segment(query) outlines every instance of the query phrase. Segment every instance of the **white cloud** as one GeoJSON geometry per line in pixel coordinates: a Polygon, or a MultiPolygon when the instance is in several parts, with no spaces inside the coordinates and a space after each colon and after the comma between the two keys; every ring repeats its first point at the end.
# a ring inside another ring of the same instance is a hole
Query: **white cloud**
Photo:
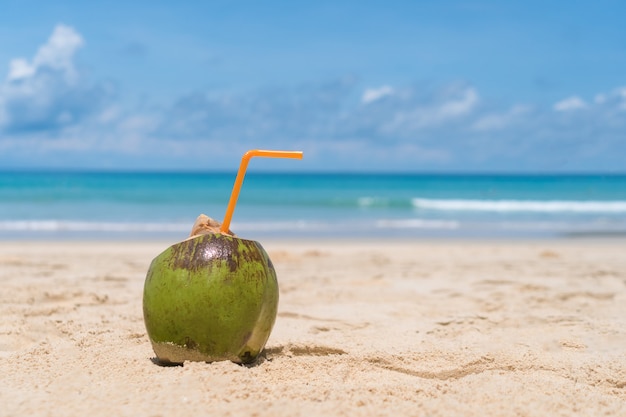
{"type": "Polygon", "coordinates": [[[33,59],[33,63],[36,68],[47,67],[61,71],[68,77],[71,78],[77,74],[73,64],[73,57],[77,50],[85,44],[80,34],[70,27],[61,24],[56,26],[47,43],[41,46],[33,59]]]}
{"type": "Polygon", "coordinates": [[[574,96],[567,98],[556,103],[553,105],[554,110],[562,112],[564,111],[568,111],[584,109],[588,107],[586,102],[577,96],[574,96]]]}
{"type": "Polygon", "coordinates": [[[626,110],[626,87],[618,87],[607,93],[598,93],[594,98],[594,104],[603,106],[606,110],[611,111],[611,109],[616,109],[620,111],[626,110]]]}
{"type": "Polygon", "coordinates": [[[618,108],[621,110],[626,110],[626,87],[621,87],[614,90],[613,95],[617,97],[620,102],[619,101],[618,108]]]}
{"type": "Polygon", "coordinates": [[[0,82],[0,129],[15,133],[36,130],[53,130],[76,123],[100,104],[106,92],[97,88],[89,87],[82,83],[74,63],[75,54],[85,44],[82,37],[75,29],[59,23],[53,30],[51,35],[37,50],[32,59],[18,58],[12,59],[4,82],[0,82]]]}
{"type": "Polygon", "coordinates": [[[9,73],[7,77],[8,81],[12,81],[30,77],[34,75],[36,68],[28,63],[25,59],[19,58],[13,59],[10,63],[10,68],[9,73]]]}
{"type": "Polygon", "coordinates": [[[119,126],[122,130],[130,131],[135,132],[146,132],[151,130],[157,127],[158,121],[153,117],[147,116],[138,115],[129,117],[121,122],[119,126]]]}
{"type": "Polygon", "coordinates": [[[381,87],[377,88],[366,89],[363,94],[361,100],[362,104],[368,104],[376,101],[386,96],[388,96],[394,93],[394,89],[390,86],[386,85],[381,87]]]}
{"type": "Polygon", "coordinates": [[[477,91],[471,87],[467,87],[462,89],[455,89],[448,93],[446,99],[439,103],[430,103],[424,106],[423,104],[412,110],[407,111],[402,108],[398,109],[391,122],[387,123],[383,126],[383,130],[390,133],[406,130],[417,130],[425,128],[440,126],[448,122],[457,120],[471,113],[477,106],[480,100],[477,91]]]}
{"type": "Polygon", "coordinates": [[[22,80],[34,76],[39,69],[46,68],[62,72],[69,81],[76,77],[76,71],[73,64],[73,57],[77,50],[85,44],[80,34],[70,27],[59,23],[54,29],[53,32],[45,44],[40,47],[30,63],[26,60],[22,58],[13,59],[10,64],[10,69],[7,80],[12,81],[22,80]]]}
{"type": "Polygon", "coordinates": [[[494,113],[483,116],[476,121],[471,127],[473,130],[482,131],[486,131],[504,129],[508,127],[519,119],[523,115],[528,113],[530,109],[526,106],[518,105],[511,108],[508,112],[502,113],[494,113]]]}
{"type": "Polygon", "coordinates": [[[614,93],[624,99],[626,99],[626,87],[621,87],[614,90],[614,93]]]}
{"type": "Polygon", "coordinates": [[[456,117],[464,115],[472,111],[478,102],[479,100],[478,94],[474,88],[468,88],[460,94],[462,95],[455,99],[447,101],[440,106],[437,112],[438,116],[444,119],[452,117],[456,117]]]}
{"type": "Polygon", "coordinates": [[[157,157],[178,167],[197,166],[203,162],[201,148],[225,155],[265,143],[269,146],[301,148],[312,154],[311,149],[336,150],[336,160],[353,167],[384,166],[395,169],[401,165],[408,168],[508,167],[517,164],[532,166],[537,156],[548,167],[563,163],[544,150],[567,148],[571,167],[588,158],[589,132],[593,127],[599,160],[624,153],[624,145],[619,145],[626,125],[626,102],[626,88],[622,87],[599,94],[587,102],[574,95],[547,108],[506,104],[495,108],[483,103],[477,88],[467,84],[403,86],[360,87],[355,80],[341,80],[239,92],[198,91],[166,104],[134,105],[128,102],[108,100],[114,94],[103,85],[88,86],[75,63],[75,56],[84,43],[82,36],[72,28],[60,24],[30,59],[13,58],[6,78],[0,73],[0,147],[12,152],[0,152],[4,161],[21,152],[27,162],[31,148],[43,155],[68,155],[67,160],[98,164],[104,154],[121,167],[129,154],[149,167],[157,157]],[[580,117],[560,117],[559,112],[588,108],[582,125],[580,117]]]}
{"type": "Polygon", "coordinates": [[[117,120],[120,116],[121,111],[118,106],[114,105],[104,109],[98,116],[97,119],[100,123],[104,124],[111,123],[117,120]]]}
{"type": "Polygon", "coordinates": [[[597,104],[604,104],[607,100],[607,98],[605,94],[599,93],[594,98],[594,102],[597,104]]]}

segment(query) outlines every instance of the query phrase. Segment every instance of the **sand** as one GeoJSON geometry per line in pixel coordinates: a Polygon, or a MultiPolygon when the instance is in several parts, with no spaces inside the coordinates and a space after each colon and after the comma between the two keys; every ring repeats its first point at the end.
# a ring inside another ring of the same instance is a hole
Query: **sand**
{"type": "Polygon", "coordinates": [[[626,242],[621,239],[597,241],[571,239],[536,241],[318,241],[263,241],[277,269],[281,291],[278,318],[264,354],[254,366],[241,366],[228,362],[208,363],[186,362],[184,366],[164,367],[156,364],[143,321],[141,300],[145,273],[152,258],[168,246],[169,242],[0,242],[0,415],[29,416],[196,416],[203,415],[332,416],[409,415],[440,416],[626,416],[626,242]]]}

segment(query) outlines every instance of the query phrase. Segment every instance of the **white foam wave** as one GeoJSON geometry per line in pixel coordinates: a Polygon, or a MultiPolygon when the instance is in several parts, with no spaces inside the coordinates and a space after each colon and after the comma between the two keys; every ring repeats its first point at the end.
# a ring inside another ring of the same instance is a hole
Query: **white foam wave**
{"type": "Polygon", "coordinates": [[[298,220],[293,221],[272,222],[252,223],[245,222],[239,223],[233,223],[232,230],[249,232],[250,231],[268,232],[279,231],[321,231],[332,228],[329,223],[310,221],[298,220]]]}
{"type": "Polygon", "coordinates": [[[386,206],[389,204],[389,200],[387,198],[375,197],[361,197],[357,199],[357,205],[364,208],[371,207],[379,207],[386,206]]]}
{"type": "MultiPolygon", "coordinates": [[[[100,222],[53,220],[14,220],[12,221],[0,221],[0,231],[11,232],[83,232],[116,233],[189,233],[192,223],[160,223],[122,222],[100,222]]],[[[262,223],[242,222],[233,223],[231,229],[239,231],[259,231],[263,232],[296,230],[301,231],[311,230],[316,231],[327,229],[330,225],[320,222],[298,221],[284,221],[282,222],[266,222],[262,223]]]]}
{"type": "Polygon", "coordinates": [[[406,229],[459,229],[459,223],[455,221],[432,220],[418,219],[395,219],[393,220],[388,219],[384,220],[380,220],[376,222],[376,227],[381,228],[406,229]]]}
{"type": "Polygon", "coordinates": [[[0,231],[15,231],[50,232],[156,232],[180,232],[189,231],[191,225],[179,223],[147,223],[125,222],[98,222],[76,221],[52,220],[17,220],[15,221],[0,221],[0,231]]]}
{"type": "Polygon", "coordinates": [[[457,211],[479,211],[502,212],[537,212],[554,213],[565,212],[588,213],[626,213],[626,201],[561,201],[557,200],[551,201],[498,200],[477,200],[455,199],[430,199],[414,198],[411,203],[415,208],[436,210],[457,211]]]}

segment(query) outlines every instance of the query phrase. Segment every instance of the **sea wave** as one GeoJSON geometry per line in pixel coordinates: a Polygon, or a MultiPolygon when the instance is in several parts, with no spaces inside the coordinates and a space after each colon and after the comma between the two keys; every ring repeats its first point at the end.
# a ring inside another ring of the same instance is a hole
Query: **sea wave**
{"type": "Polygon", "coordinates": [[[446,229],[450,230],[459,229],[460,223],[456,221],[435,220],[419,219],[384,219],[376,221],[376,227],[386,229],[446,229]]]}
{"type": "MultiPolygon", "coordinates": [[[[191,223],[169,223],[115,222],[99,222],[64,220],[14,220],[10,221],[0,221],[0,232],[72,232],[139,233],[180,233],[184,234],[189,232],[191,228],[191,223]]],[[[301,231],[330,229],[332,225],[321,222],[301,221],[279,221],[275,222],[235,222],[231,225],[231,229],[239,231],[259,231],[263,232],[274,231],[296,230],[301,231]]]]}
{"type": "MultiPolygon", "coordinates": [[[[240,234],[252,233],[271,234],[279,233],[308,235],[325,234],[340,234],[363,233],[387,230],[414,230],[418,229],[437,230],[454,230],[459,228],[460,224],[455,221],[411,218],[399,219],[346,220],[302,220],[258,222],[233,222],[230,228],[240,234]]],[[[154,222],[149,223],[135,222],[100,222],[69,220],[13,220],[9,221],[0,221],[0,233],[16,234],[66,235],[101,234],[150,236],[167,235],[186,235],[189,231],[192,224],[169,222],[160,223],[154,222]]]]}
{"type": "Polygon", "coordinates": [[[384,207],[389,205],[389,200],[385,198],[375,197],[361,197],[357,199],[357,206],[362,207],[384,207]]]}
{"type": "Polygon", "coordinates": [[[0,231],[22,232],[118,232],[122,233],[133,232],[182,232],[190,230],[190,224],[174,223],[149,223],[127,222],[99,222],[77,221],[55,220],[14,220],[12,221],[0,221],[0,231]]]}
{"type": "MultiPolygon", "coordinates": [[[[404,217],[400,218],[344,219],[308,220],[280,220],[259,222],[249,221],[232,222],[231,228],[239,235],[250,238],[278,236],[290,237],[323,236],[331,237],[370,236],[539,236],[551,236],[575,234],[626,235],[626,219],[588,219],[580,221],[514,220],[502,222],[495,219],[471,219],[461,220],[404,217]]],[[[152,239],[161,237],[182,238],[188,235],[191,225],[187,222],[114,222],[100,222],[77,220],[6,220],[0,221],[0,238],[82,238],[87,237],[152,239]]]]}
{"type": "MultiPolygon", "coordinates": [[[[356,200],[356,206],[359,208],[409,208],[412,206],[412,200],[405,198],[393,198],[385,197],[365,196],[363,197],[358,197],[356,200]]],[[[354,200],[348,200],[347,206],[354,206],[354,200]]]]}
{"type": "Polygon", "coordinates": [[[480,200],[458,199],[435,199],[413,198],[412,203],[413,207],[420,209],[451,211],[477,211],[500,212],[532,212],[555,213],[565,212],[576,213],[626,213],[626,201],[571,201],[559,200],[549,201],[527,200],[480,200]]]}

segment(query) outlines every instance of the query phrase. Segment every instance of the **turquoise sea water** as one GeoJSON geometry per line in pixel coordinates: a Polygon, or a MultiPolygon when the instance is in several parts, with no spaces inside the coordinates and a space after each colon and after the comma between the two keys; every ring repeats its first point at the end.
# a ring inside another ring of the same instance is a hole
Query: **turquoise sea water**
{"type": "MultiPolygon", "coordinates": [[[[450,175],[251,173],[246,176],[231,228],[240,236],[255,239],[267,237],[359,237],[364,236],[415,237],[447,236],[456,237],[551,237],[596,234],[626,234],[626,175],[450,175]]],[[[176,240],[186,236],[197,215],[203,213],[222,221],[236,173],[50,173],[0,172],[0,239],[93,239],[108,238],[141,239],[164,238],[176,240]]]]}

